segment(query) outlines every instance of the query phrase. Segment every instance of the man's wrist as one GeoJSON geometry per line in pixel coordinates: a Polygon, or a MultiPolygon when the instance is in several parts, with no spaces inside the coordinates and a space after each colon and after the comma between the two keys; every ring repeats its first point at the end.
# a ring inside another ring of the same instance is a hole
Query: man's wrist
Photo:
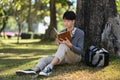
{"type": "Polygon", "coordinates": [[[68,48],[72,48],[72,44],[68,46],[70,47],[68,48]]]}

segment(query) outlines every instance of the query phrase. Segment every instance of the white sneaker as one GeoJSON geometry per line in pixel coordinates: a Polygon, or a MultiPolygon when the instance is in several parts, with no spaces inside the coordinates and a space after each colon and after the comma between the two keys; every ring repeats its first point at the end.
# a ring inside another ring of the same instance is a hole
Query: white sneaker
{"type": "Polygon", "coordinates": [[[40,72],[39,75],[45,76],[49,76],[52,72],[52,69],[48,67],[44,67],[46,68],[40,72]]]}
{"type": "Polygon", "coordinates": [[[32,69],[28,69],[26,70],[17,70],[16,73],[18,75],[35,75],[37,73],[32,69]]]}

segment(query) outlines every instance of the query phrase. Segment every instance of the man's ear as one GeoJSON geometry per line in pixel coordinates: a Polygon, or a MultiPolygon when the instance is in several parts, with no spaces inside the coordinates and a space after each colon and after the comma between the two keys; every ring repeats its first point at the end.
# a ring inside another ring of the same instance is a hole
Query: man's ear
{"type": "Polygon", "coordinates": [[[73,25],[75,22],[75,20],[73,20],[73,25]]]}

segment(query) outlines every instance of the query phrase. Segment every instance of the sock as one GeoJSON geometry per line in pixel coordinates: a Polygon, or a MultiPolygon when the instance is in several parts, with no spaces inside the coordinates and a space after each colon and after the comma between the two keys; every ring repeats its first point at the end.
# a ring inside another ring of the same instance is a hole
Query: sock
{"type": "Polygon", "coordinates": [[[39,72],[41,70],[37,67],[32,69],[36,72],[39,72]]]}
{"type": "Polygon", "coordinates": [[[52,64],[48,64],[47,67],[51,67],[49,68],[53,69],[53,65],[52,64]]]}

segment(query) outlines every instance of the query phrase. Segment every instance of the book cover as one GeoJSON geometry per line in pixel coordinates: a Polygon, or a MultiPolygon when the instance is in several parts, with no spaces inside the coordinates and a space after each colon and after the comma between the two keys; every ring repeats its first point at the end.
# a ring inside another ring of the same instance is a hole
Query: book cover
{"type": "Polygon", "coordinates": [[[58,33],[56,29],[54,27],[54,29],[56,33],[57,38],[60,39],[66,40],[67,37],[70,41],[72,38],[70,31],[62,32],[63,33],[58,33]]]}

